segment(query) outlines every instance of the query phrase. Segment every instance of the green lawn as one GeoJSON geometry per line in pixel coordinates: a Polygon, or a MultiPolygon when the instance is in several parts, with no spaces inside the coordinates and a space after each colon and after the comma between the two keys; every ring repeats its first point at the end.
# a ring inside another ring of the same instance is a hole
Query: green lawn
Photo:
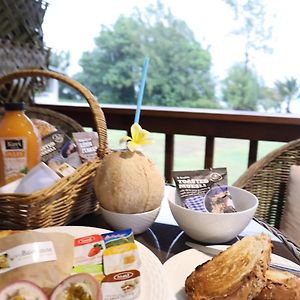
{"type": "MultiPolygon", "coordinates": [[[[247,152],[249,145],[249,141],[243,140],[216,138],[215,146],[214,167],[227,167],[229,184],[232,184],[247,168],[247,152]]],[[[205,137],[176,135],[175,137],[174,170],[192,170],[203,169],[204,164],[205,137]]],[[[159,167],[162,173],[164,168],[164,134],[152,133],[151,135],[155,143],[144,148],[144,153],[150,157],[159,167]]],[[[108,130],[108,137],[110,149],[119,149],[125,145],[120,145],[119,142],[120,138],[127,134],[125,131],[112,130],[108,130]]],[[[278,142],[260,142],[258,149],[258,158],[262,157],[274,149],[283,144],[278,142]]]]}

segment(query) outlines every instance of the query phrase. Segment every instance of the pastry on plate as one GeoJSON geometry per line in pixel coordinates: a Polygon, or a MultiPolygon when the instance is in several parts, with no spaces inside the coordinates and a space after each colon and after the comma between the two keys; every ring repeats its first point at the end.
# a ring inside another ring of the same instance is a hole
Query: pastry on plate
{"type": "Polygon", "coordinates": [[[267,280],[265,276],[270,260],[272,248],[271,238],[265,234],[260,234],[255,236],[248,236],[237,242],[210,260],[203,264],[198,266],[187,278],[185,282],[185,290],[186,294],[190,300],[213,300],[217,299],[236,300],[249,300],[254,298],[259,295],[262,290],[266,285],[267,280]]]}

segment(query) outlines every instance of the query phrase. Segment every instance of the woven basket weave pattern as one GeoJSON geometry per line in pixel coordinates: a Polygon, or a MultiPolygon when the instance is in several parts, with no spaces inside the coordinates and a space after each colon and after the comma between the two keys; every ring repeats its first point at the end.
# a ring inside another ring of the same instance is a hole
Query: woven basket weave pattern
{"type": "Polygon", "coordinates": [[[46,68],[48,65],[50,50],[44,47],[39,47],[28,44],[23,44],[19,42],[13,42],[9,40],[0,39],[0,76],[16,70],[24,68],[46,68]]]}
{"type": "Polygon", "coordinates": [[[290,168],[293,165],[300,165],[300,139],[292,141],[273,151],[249,167],[245,172],[234,184],[236,186],[248,190],[257,196],[259,200],[259,205],[254,219],[277,237],[290,251],[300,264],[300,249],[294,242],[290,240],[278,229],[280,226],[280,222],[287,197],[287,190],[290,168]]]}
{"type": "Polygon", "coordinates": [[[276,150],[272,152],[262,159],[253,164],[234,184],[236,186],[247,190],[255,194],[259,200],[259,206],[256,213],[256,217],[263,220],[269,224],[279,229],[280,221],[284,207],[285,202],[287,198],[287,185],[289,177],[290,167],[293,165],[300,165],[300,139],[295,141],[290,142],[276,150]]]}
{"type": "MultiPolygon", "coordinates": [[[[42,25],[48,3],[42,0],[0,0],[0,76],[13,72],[19,69],[28,68],[37,68],[48,69],[50,50],[44,46],[43,37],[42,25]]],[[[22,99],[33,99],[33,90],[36,89],[36,83],[33,79],[29,86],[23,90],[23,95],[20,94],[22,99]]],[[[6,86],[7,94],[10,92],[10,86],[6,86]]],[[[42,86],[44,86],[46,82],[42,81],[42,86]]],[[[3,86],[2,88],[1,94],[3,94],[3,86]]]]}
{"type": "Polygon", "coordinates": [[[86,162],[82,165],[71,175],[61,179],[51,187],[37,192],[30,195],[20,194],[0,194],[0,228],[21,229],[37,228],[42,227],[64,225],[98,209],[99,207],[93,189],[93,184],[96,170],[105,154],[109,152],[107,144],[107,130],[105,118],[102,110],[90,91],[77,82],[61,74],[50,71],[33,69],[21,70],[0,77],[0,86],[8,82],[22,78],[33,77],[43,77],[56,79],[68,85],[78,91],[87,101],[91,109],[91,113],[95,122],[99,139],[98,157],[93,161],[86,162]]]}
{"type": "Polygon", "coordinates": [[[23,44],[27,44],[34,45],[39,47],[43,47],[43,36],[42,25],[45,13],[47,9],[48,3],[42,0],[0,0],[0,37],[4,39],[16,42],[23,44]]]}

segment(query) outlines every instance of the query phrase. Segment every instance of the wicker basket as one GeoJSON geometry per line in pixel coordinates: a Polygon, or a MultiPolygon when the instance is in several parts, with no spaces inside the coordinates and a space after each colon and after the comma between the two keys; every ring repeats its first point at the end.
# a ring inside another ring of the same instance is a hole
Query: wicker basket
{"type": "Polygon", "coordinates": [[[90,106],[97,130],[99,141],[98,155],[96,159],[85,163],[78,168],[71,176],[65,177],[49,188],[36,192],[30,195],[20,194],[0,194],[0,228],[5,229],[29,229],[52,226],[64,225],[98,209],[98,203],[94,195],[93,188],[93,183],[96,170],[105,154],[109,152],[107,141],[107,130],[105,118],[102,110],[91,92],[79,83],[66,76],[59,73],[47,70],[31,69],[17,71],[6,75],[0,78],[0,86],[9,82],[23,79],[28,77],[33,78],[37,77],[54,78],[68,85],[78,91],[86,100],[90,106]]]}

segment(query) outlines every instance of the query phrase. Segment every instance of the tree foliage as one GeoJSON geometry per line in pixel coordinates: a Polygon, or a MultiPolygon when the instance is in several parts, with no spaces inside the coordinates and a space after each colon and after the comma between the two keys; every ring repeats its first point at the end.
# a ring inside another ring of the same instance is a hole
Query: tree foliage
{"type": "Polygon", "coordinates": [[[273,29],[272,25],[268,23],[267,17],[265,0],[225,0],[226,3],[233,9],[235,17],[237,21],[237,25],[238,29],[233,32],[236,34],[245,37],[245,64],[246,68],[248,68],[251,55],[252,51],[262,50],[265,52],[271,52],[272,50],[269,43],[271,39],[273,29]]]}
{"type": "Polygon", "coordinates": [[[282,102],[285,102],[286,106],[286,112],[290,114],[290,106],[291,102],[293,99],[297,99],[299,96],[299,85],[296,78],[290,77],[292,78],[288,78],[284,81],[279,81],[278,79],[275,83],[275,86],[278,92],[281,97],[282,102]]]}
{"type": "Polygon", "coordinates": [[[235,64],[229,71],[228,75],[223,83],[223,99],[227,104],[229,108],[237,110],[248,110],[253,111],[257,110],[258,102],[260,95],[260,86],[259,81],[255,73],[249,69],[246,69],[243,64],[235,64]]]}
{"type": "Polygon", "coordinates": [[[189,28],[186,23],[174,17],[170,11],[165,9],[161,2],[157,2],[156,6],[150,6],[144,11],[136,10],[130,17],[120,16],[112,27],[103,26],[99,34],[95,39],[95,47],[92,51],[83,53],[80,63],[82,71],[74,77],[89,88],[98,98],[101,103],[118,103],[135,104],[141,73],[141,68],[145,55],[150,58],[147,80],[142,104],[174,106],[181,106],[184,101],[196,102],[200,99],[214,99],[214,82],[210,73],[211,63],[211,57],[209,51],[203,48],[195,39],[193,33],[189,28]]]}
{"type": "Polygon", "coordinates": [[[282,98],[279,94],[277,90],[273,87],[269,87],[263,86],[261,89],[261,97],[259,101],[259,106],[264,109],[262,110],[269,111],[276,111],[274,112],[279,113],[281,112],[282,102],[282,98]]]}
{"type": "Polygon", "coordinates": [[[70,51],[57,51],[53,50],[50,52],[49,63],[50,67],[51,67],[62,73],[66,72],[66,71],[70,64],[70,57],[71,59],[70,51]]]}

